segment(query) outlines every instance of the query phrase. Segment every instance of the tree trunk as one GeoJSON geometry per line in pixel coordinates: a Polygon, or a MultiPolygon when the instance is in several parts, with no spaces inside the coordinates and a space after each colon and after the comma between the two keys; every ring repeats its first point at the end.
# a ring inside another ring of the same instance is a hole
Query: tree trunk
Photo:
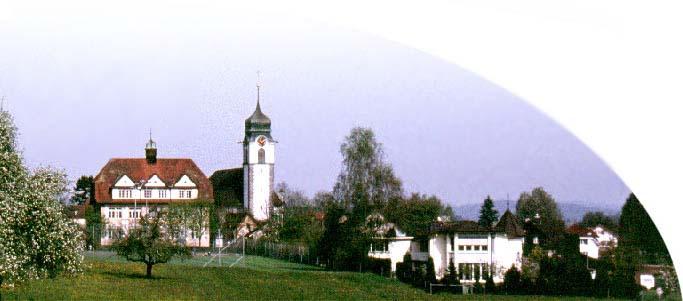
{"type": "Polygon", "coordinates": [[[148,278],[152,278],[152,269],[153,265],[149,263],[147,263],[146,268],[146,277],[148,278]]]}

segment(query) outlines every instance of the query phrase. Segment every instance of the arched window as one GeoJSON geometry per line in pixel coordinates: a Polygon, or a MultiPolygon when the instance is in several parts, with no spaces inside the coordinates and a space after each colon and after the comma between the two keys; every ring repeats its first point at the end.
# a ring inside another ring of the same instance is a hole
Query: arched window
{"type": "Polygon", "coordinates": [[[261,164],[265,164],[265,150],[263,149],[259,149],[258,154],[258,163],[261,164]]]}

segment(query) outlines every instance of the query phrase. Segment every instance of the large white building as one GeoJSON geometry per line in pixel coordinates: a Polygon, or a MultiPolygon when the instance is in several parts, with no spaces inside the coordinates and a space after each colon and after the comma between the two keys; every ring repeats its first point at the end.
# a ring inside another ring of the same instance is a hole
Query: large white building
{"type": "MultiPolygon", "coordinates": [[[[150,138],[145,149],[146,158],[114,158],[109,161],[95,178],[95,199],[100,208],[100,213],[106,221],[106,228],[102,230],[101,245],[110,245],[118,235],[127,233],[129,229],[137,225],[139,218],[147,214],[150,208],[167,206],[172,203],[201,201],[212,201],[213,195],[211,183],[205,175],[191,159],[157,159],[156,143],[150,138]]],[[[209,246],[209,229],[205,227],[198,231],[184,231],[186,237],[177,237],[184,240],[188,246],[205,247],[209,246]]]]}
{"type": "MultiPolygon", "coordinates": [[[[237,212],[242,215],[244,225],[250,225],[248,233],[258,227],[257,223],[264,222],[270,218],[273,208],[273,202],[279,200],[273,190],[275,154],[275,142],[271,135],[271,120],[261,111],[259,95],[260,86],[257,86],[257,102],[255,110],[251,116],[245,120],[245,134],[243,142],[243,167],[216,171],[210,181],[191,159],[158,159],[156,143],[150,138],[145,148],[145,158],[116,158],[109,161],[95,178],[95,200],[107,225],[103,232],[101,245],[110,245],[118,234],[126,234],[131,227],[135,227],[139,218],[147,214],[150,208],[167,206],[174,203],[185,203],[199,201],[215,202],[229,212],[237,212]]],[[[222,239],[222,235],[205,227],[199,231],[184,231],[186,237],[180,237],[188,246],[209,247],[212,240],[216,241],[222,239]]]]}
{"type": "Polygon", "coordinates": [[[426,262],[430,256],[433,259],[437,278],[442,278],[447,275],[448,264],[452,261],[463,283],[474,282],[478,275],[483,283],[484,276],[491,273],[494,283],[503,283],[505,272],[513,266],[520,268],[522,263],[524,236],[524,231],[510,211],[506,211],[496,225],[491,228],[483,227],[473,221],[438,222],[434,223],[426,237],[418,238],[407,236],[399,230],[394,231],[396,235],[376,240],[368,256],[376,258],[391,259],[392,272],[396,272],[396,264],[403,261],[403,256],[410,251],[412,261],[426,262]]]}

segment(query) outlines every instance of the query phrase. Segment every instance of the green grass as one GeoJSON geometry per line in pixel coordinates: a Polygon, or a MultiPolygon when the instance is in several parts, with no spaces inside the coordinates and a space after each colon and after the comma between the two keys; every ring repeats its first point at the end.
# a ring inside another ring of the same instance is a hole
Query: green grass
{"type": "Polygon", "coordinates": [[[208,257],[201,256],[185,261],[176,261],[155,266],[153,271],[154,279],[144,279],[144,265],[126,262],[115,256],[104,254],[86,256],[86,270],[81,276],[69,278],[65,277],[27,282],[20,285],[15,288],[2,290],[3,300],[222,300],[425,300],[586,300],[586,298],[571,298],[512,296],[458,296],[450,294],[430,295],[420,290],[394,280],[367,273],[337,272],[329,272],[310,266],[253,256],[249,256],[230,268],[226,267],[237,259],[235,255],[224,257],[222,267],[217,266],[201,267],[208,261],[208,257]]]}

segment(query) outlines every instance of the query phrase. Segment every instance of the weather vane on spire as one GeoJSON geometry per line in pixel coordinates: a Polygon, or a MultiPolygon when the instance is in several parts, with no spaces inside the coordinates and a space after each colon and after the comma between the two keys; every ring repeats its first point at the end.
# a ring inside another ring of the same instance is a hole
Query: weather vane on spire
{"type": "Polygon", "coordinates": [[[261,70],[257,71],[256,88],[257,86],[257,103],[261,102],[260,101],[260,96],[261,78],[261,70]]]}

